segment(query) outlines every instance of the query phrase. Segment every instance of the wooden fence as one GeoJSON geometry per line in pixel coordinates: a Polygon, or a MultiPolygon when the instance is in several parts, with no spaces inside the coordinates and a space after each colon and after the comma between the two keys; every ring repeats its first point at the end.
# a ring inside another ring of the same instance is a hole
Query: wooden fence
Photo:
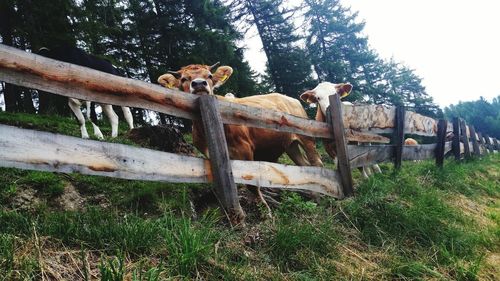
{"type": "Polygon", "coordinates": [[[116,76],[91,69],[46,58],[0,44],[0,81],[51,92],[74,98],[118,105],[143,108],[190,119],[202,119],[211,156],[209,160],[118,144],[95,141],[55,134],[0,125],[0,166],[27,169],[96,175],[128,179],[173,182],[214,182],[216,192],[223,206],[236,222],[244,217],[239,202],[235,183],[277,188],[308,190],[339,198],[351,195],[353,191],[351,169],[381,162],[394,161],[395,167],[399,168],[404,160],[418,160],[435,158],[437,165],[442,166],[445,154],[452,151],[457,160],[477,155],[496,152],[500,149],[498,140],[476,132],[461,119],[455,118],[451,124],[444,120],[437,120],[408,111],[401,107],[392,107],[381,105],[343,105],[337,95],[331,95],[328,122],[324,123],[301,118],[281,112],[218,100],[211,96],[198,96],[184,93],[141,81],[116,76]],[[266,162],[229,160],[222,124],[236,124],[335,140],[338,156],[338,171],[318,167],[300,167],[266,162]],[[437,143],[412,146],[403,146],[405,134],[437,137],[437,143]],[[378,145],[347,145],[348,141],[380,144],[378,145]],[[393,144],[387,145],[392,140],[379,134],[392,135],[393,144]],[[453,141],[446,140],[453,132],[453,141]]]}

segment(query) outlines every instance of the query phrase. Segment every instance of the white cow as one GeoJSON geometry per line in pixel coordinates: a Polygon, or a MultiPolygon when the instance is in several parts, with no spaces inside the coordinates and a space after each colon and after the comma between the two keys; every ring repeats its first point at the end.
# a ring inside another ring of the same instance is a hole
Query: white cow
{"type": "MultiPolygon", "coordinates": [[[[338,94],[342,98],[350,94],[352,89],[352,85],[347,83],[336,84],[328,82],[323,82],[318,84],[316,88],[307,91],[301,94],[300,98],[305,102],[309,104],[316,104],[317,108],[316,120],[318,121],[325,122],[326,118],[326,109],[330,106],[329,99],[330,95],[338,94]]],[[[381,170],[378,164],[374,164],[373,166],[360,168],[362,175],[366,178],[374,172],[377,173],[381,173],[381,170]]],[[[327,146],[327,150],[331,157],[335,157],[336,155],[335,149],[331,146],[330,150],[327,146]]],[[[343,103],[349,104],[349,102],[345,102],[343,103]]],[[[329,144],[325,143],[325,147],[329,144]]]]}

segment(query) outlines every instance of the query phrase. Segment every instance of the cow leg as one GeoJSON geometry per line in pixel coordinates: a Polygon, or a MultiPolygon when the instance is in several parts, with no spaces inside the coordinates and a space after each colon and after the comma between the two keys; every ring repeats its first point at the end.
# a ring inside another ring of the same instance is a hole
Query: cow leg
{"type": "Polygon", "coordinates": [[[363,178],[367,179],[369,177],[368,173],[366,169],[366,167],[358,167],[358,169],[361,173],[363,178]]]}
{"type": "Polygon", "coordinates": [[[328,155],[335,161],[336,159],[336,150],[335,143],[332,141],[334,140],[324,139],[323,140],[323,144],[328,155]]]}
{"type": "Polygon", "coordinates": [[[90,138],[89,137],[85,124],[85,119],[82,112],[80,108],[81,104],[79,100],[71,98],[69,98],[68,103],[69,106],[75,115],[80,125],[81,134],[82,138],[86,139],[90,138]]]}
{"type": "MultiPolygon", "coordinates": [[[[207,143],[206,143],[204,134],[201,132],[204,132],[204,128],[202,126],[201,122],[195,121],[193,121],[192,130],[192,134],[193,144],[205,157],[209,158],[209,155],[207,143]]],[[[238,158],[234,158],[233,154],[231,154],[231,151],[229,151],[231,160],[232,159],[240,159],[238,158]]],[[[228,149],[230,148],[228,145],[228,149]]]]}
{"type": "Polygon", "coordinates": [[[378,164],[374,164],[372,167],[372,168],[375,174],[376,173],[382,173],[381,169],[378,164]]]}
{"type": "MultiPolygon", "coordinates": [[[[371,166],[371,168],[374,174],[375,173],[382,173],[382,172],[378,164],[375,164],[371,166]]],[[[367,144],[370,146],[373,144],[371,143],[367,144]]]]}
{"type": "MultiPolygon", "coordinates": [[[[230,145],[230,152],[231,159],[236,159],[250,161],[254,161],[254,155],[252,151],[252,148],[250,144],[246,142],[242,142],[237,145],[230,145]],[[231,149],[237,147],[239,149],[231,149]]],[[[257,202],[263,204],[267,211],[267,217],[271,219],[273,218],[272,211],[267,202],[264,198],[261,190],[259,186],[247,185],[248,190],[253,193],[256,198],[257,202]]],[[[278,162],[276,158],[274,162],[278,162]]]]}
{"type": "Polygon", "coordinates": [[[93,125],[94,134],[98,139],[103,140],[104,138],[104,137],[99,127],[92,121],[91,116],[91,103],[90,101],[86,101],[86,109],[87,107],[86,116],[90,123],[91,121],[92,127],[93,125]]]}
{"type": "Polygon", "coordinates": [[[111,135],[113,139],[114,138],[117,137],[118,133],[118,117],[116,113],[114,111],[112,107],[112,105],[109,105],[105,104],[107,105],[102,105],[103,112],[105,113],[109,120],[111,124],[112,131],[111,135]]]}
{"type": "Polygon", "coordinates": [[[296,165],[301,166],[309,166],[310,164],[304,156],[300,150],[299,145],[299,141],[292,141],[292,142],[288,147],[287,145],[286,152],[287,154],[296,165]]]}
{"type": "Polygon", "coordinates": [[[367,172],[368,176],[372,176],[373,175],[373,171],[371,166],[366,166],[365,168],[367,172]]]}
{"type": "Polygon", "coordinates": [[[272,212],[272,211],[267,202],[264,198],[261,190],[260,186],[247,185],[248,190],[252,192],[256,197],[257,203],[262,203],[265,208],[266,208],[267,212],[266,216],[270,219],[273,219],[272,212]]]}
{"type": "Polygon", "coordinates": [[[323,165],[321,158],[319,154],[316,149],[316,144],[314,139],[309,137],[305,137],[303,136],[299,138],[300,142],[300,144],[302,147],[307,157],[308,161],[310,165],[315,166],[322,167],[323,165]]]}
{"type": "Polygon", "coordinates": [[[133,123],[133,119],[131,111],[129,107],[126,107],[122,106],[121,108],[123,112],[125,119],[129,127],[129,129],[133,129],[134,127],[133,123]]]}

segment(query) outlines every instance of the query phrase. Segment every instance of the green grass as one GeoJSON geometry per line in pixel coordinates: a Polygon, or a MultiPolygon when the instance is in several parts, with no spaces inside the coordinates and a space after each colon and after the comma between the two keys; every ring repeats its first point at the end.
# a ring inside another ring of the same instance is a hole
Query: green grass
{"type": "Polygon", "coordinates": [[[333,218],[321,217],[324,213],[319,212],[315,203],[302,200],[296,193],[291,193],[286,195],[285,200],[276,213],[277,219],[275,225],[271,227],[266,246],[269,250],[270,255],[276,264],[288,270],[293,269],[307,269],[309,260],[316,256],[327,257],[331,257],[335,256],[335,246],[339,240],[339,236],[335,227],[335,222],[333,218]]]}
{"type": "Polygon", "coordinates": [[[23,185],[29,186],[41,191],[50,197],[54,197],[62,194],[64,190],[64,183],[60,177],[56,174],[52,173],[41,172],[35,171],[29,171],[25,177],[23,177],[19,183],[23,185]]]}
{"type": "MultiPolygon", "coordinates": [[[[36,254],[27,255],[22,262],[15,259],[22,245],[33,243],[34,234],[77,250],[98,251],[102,255],[99,266],[104,280],[120,280],[122,274],[134,274],[141,280],[161,280],[167,276],[185,278],[204,276],[208,279],[224,278],[249,280],[256,279],[327,280],[331,278],[349,279],[344,270],[337,262],[350,264],[349,270],[359,275],[362,265],[353,263],[346,248],[367,260],[376,260],[381,269],[366,274],[368,279],[419,279],[476,280],[485,264],[485,251],[498,252],[500,232],[499,227],[498,178],[491,175],[491,169],[498,169],[500,157],[496,156],[458,165],[450,161],[444,170],[439,170],[431,163],[406,163],[401,172],[377,175],[359,185],[355,197],[341,201],[324,198],[318,203],[307,201],[293,193],[283,193],[280,207],[274,210],[275,220],[251,225],[242,230],[228,228],[221,217],[212,212],[198,220],[191,220],[187,201],[191,195],[186,186],[162,186],[151,183],[72,175],[71,182],[84,194],[103,192],[109,196],[111,206],[105,209],[97,206],[81,211],[63,211],[46,208],[33,212],[4,209],[0,212],[0,238],[1,268],[6,275],[21,271],[26,276],[40,276],[36,254]],[[461,210],[460,205],[453,201],[458,195],[486,210],[487,225],[479,225],[476,216],[461,210]],[[248,244],[248,232],[257,232],[259,239],[248,244]],[[157,206],[149,209],[142,205],[157,206]],[[125,267],[121,264],[133,262],[125,267]]],[[[15,184],[36,186],[41,183],[58,183],[62,176],[45,173],[41,174],[10,169],[2,169],[3,174],[14,176],[15,184]]],[[[13,182],[1,186],[8,190],[13,182]]]]}
{"type": "Polygon", "coordinates": [[[484,253],[481,249],[487,248],[498,250],[498,222],[490,229],[482,229],[476,222],[477,217],[472,217],[460,211],[460,205],[452,204],[458,194],[477,200],[489,195],[498,202],[500,178],[489,174],[488,169],[498,170],[500,161],[498,156],[460,164],[447,161],[445,169],[438,169],[430,162],[416,164],[408,163],[408,167],[397,174],[387,174],[377,175],[360,185],[356,197],[343,203],[348,215],[360,231],[363,241],[371,245],[382,247],[388,244],[393,244],[395,258],[391,271],[395,278],[429,278],[440,276],[435,269],[443,267],[447,269],[448,278],[455,280],[474,280],[480,267],[484,253]]]}
{"type": "MultiPolygon", "coordinates": [[[[354,197],[339,201],[323,197],[317,202],[309,201],[292,192],[281,192],[280,205],[273,210],[274,220],[250,220],[246,227],[233,229],[226,223],[224,215],[211,206],[195,219],[191,206],[210,185],[196,184],[174,184],[123,180],[74,174],[70,175],[0,168],[0,280],[40,280],[42,271],[50,276],[54,262],[67,272],[66,279],[94,280],[93,271],[103,280],[123,280],[125,275],[133,280],[188,280],[193,279],[224,280],[495,280],[500,273],[493,257],[500,253],[500,154],[459,163],[446,160],[444,169],[438,169],[431,160],[418,163],[404,162],[400,172],[392,172],[392,164],[381,165],[384,172],[364,181],[355,170],[356,192],[354,197]],[[74,211],[65,211],[53,204],[67,185],[72,185],[85,200],[82,208],[74,211]],[[27,188],[34,191],[41,204],[33,208],[14,208],[13,203],[27,188]]],[[[0,122],[26,126],[30,122],[36,128],[78,136],[80,131],[73,119],[0,113],[0,122]]],[[[326,167],[332,167],[334,163],[325,157],[326,167]]],[[[322,145],[318,143],[318,150],[325,155],[322,145]]],[[[283,163],[291,163],[287,157],[282,157],[283,163]]],[[[128,143],[125,138],[117,142],[128,143]]]]}
{"type": "MultiPolygon", "coordinates": [[[[23,113],[13,113],[0,111],[0,124],[3,124],[20,127],[24,128],[63,134],[68,136],[81,137],[80,127],[75,117],[67,117],[48,115],[42,115],[23,113]]],[[[119,133],[117,138],[111,138],[111,127],[107,119],[103,118],[97,124],[103,133],[105,140],[109,142],[120,143],[131,145],[136,145],[124,136],[124,132],[128,131],[128,127],[125,122],[119,122],[119,133]]],[[[93,134],[93,129],[90,122],[86,122],[86,127],[91,139],[97,139],[93,134]]]]}

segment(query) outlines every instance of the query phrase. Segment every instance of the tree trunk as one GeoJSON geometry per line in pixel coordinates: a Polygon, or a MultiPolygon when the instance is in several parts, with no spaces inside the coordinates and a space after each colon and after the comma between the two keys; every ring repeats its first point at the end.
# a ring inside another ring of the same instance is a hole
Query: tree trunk
{"type": "MultiPolygon", "coordinates": [[[[7,3],[7,1],[0,1],[0,34],[2,38],[2,43],[9,46],[13,46],[12,21],[15,16],[15,12],[12,6],[7,3]]],[[[18,111],[19,107],[17,103],[17,97],[19,94],[19,87],[6,83],[3,90],[4,95],[5,111],[14,112],[18,111]]]]}
{"type": "Polygon", "coordinates": [[[7,83],[5,83],[4,94],[5,107],[5,111],[10,112],[19,112],[20,110],[20,105],[18,104],[20,93],[20,89],[18,86],[7,83]]]}

